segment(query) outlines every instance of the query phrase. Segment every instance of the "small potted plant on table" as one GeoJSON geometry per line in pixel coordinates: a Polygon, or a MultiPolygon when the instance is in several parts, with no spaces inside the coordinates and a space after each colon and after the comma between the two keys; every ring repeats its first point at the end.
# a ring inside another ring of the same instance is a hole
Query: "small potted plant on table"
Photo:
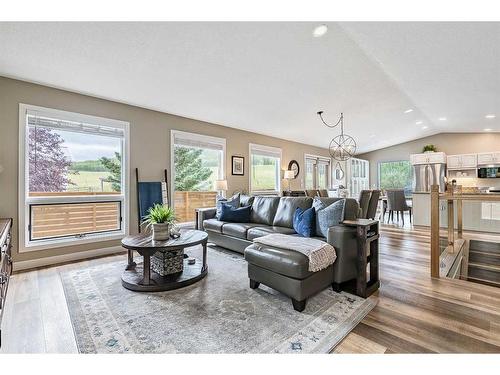
{"type": "Polygon", "coordinates": [[[156,204],[148,210],[148,213],[145,217],[145,223],[147,223],[147,227],[152,229],[152,240],[165,240],[169,239],[171,227],[176,220],[175,215],[175,211],[170,207],[160,204],[156,204]]]}

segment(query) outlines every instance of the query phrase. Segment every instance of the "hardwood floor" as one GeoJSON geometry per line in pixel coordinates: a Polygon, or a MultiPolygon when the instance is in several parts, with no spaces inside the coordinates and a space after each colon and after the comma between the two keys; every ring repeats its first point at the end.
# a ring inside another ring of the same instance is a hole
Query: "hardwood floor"
{"type": "MultiPolygon", "coordinates": [[[[335,348],[334,353],[486,353],[493,352],[500,353],[500,289],[464,281],[442,279],[436,280],[430,279],[430,237],[427,230],[383,224],[380,242],[380,272],[382,285],[378,293],[378,306],[335,348]]],[[[0,352],[28,353],[39,352],[76,353],[77,349],[66,303],[58,272],[63,269],[80,267],[114,260],[113,256],[16,274],[12,277],[2,330],[3,334],[0,352]]],[[[124,255],[118,255],[124,260],[124,255]]]]}
{"type": "Polygon", "coordinates": [[[396,227],[384,224],[380,241],[380,265],[381,287],[378,293],[378,304],[372,311],[334,351],[340,353],[357,353],[361,352],[382,353],[500,353],[500,289],[460,280],[438,279],[431,279],[429,275],[430,249],[430,238],[428,230],[396,227]]]}

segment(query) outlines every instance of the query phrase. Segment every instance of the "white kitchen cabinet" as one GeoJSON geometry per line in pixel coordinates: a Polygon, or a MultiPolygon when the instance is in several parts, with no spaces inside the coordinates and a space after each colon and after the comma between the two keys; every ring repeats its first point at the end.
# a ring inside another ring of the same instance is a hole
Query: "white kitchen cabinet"
{"type": "Polygon", "coordinates": [[[428,153],[417,154],[413,154],[409,157],[412,165],[425,164],[429,164],[446,163],[446,154],[442,152],[430,152],[428,153]]]}
{"type": "Polygon", "coordinates": [[[477,155],[477,163],[480,165],[496,164],[500,164],[500,152],[491,152],[487,153],[481,153],[477,155]]]}
{"type": "Polygon", "coordinates": [[[450,155],[452,156],[447,156],[447,168],[450,169],[459,169],[460,167],[460,156],[458,155],[450,155]]]}
{"type": "Polygon", "coordinates": [[[464,154],[460,155],[453,155],[447,156],[447,169],[475,169],[477,166],[477,154],[464,154]]]}
{"type": "Polygon", "coordinates": [[[432,153],[428,153],[428,162],[431,163],[446,163],[446,154],[442,152],[434,152],[432,153]]]}

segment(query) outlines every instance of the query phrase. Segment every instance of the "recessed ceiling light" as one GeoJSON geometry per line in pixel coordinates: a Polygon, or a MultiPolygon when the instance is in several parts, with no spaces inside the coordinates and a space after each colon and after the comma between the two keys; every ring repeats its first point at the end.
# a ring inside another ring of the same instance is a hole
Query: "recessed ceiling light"
{"type": "Polygon", "coordinates": [[[439,121],[445,121],[448,119],[445,117],[441,117],[440,116],[439,121]]]}
{"type": "Polygon", "coordinates": [[[416,125],[421,125],[423,122],[424,121],[416,121],[416,125]]]}
{"type": "Polygon", "coordinates": [[[405,114],[413,112],[413,109],[409,109],[403,112],[405,113],[405,114]]]}
{"type": "Polygon", "coordinates": [[[320,37],[324,36],[327,32],[328,31],[328,27],[324,24],[323,24],[314,28],[313,32],[313,36],[316,37],[320,37]]]}
{"type": "Polygon", "coordinates": [[[489,114],[484,117],[488,119],[492,119],[496,118],[496,115],[495,114],[489,114]]]}
{"type": "Polygon", "coordinates": [[[486,132],[489,132],[493,130],[494,129],[488,128],[484,128],[486,129],[482,129],[486,132]]]}
{"type": "Polygon", "coordinates": [[[428,126],[424,126],[423,125],[422,130],[424,130],[428,129],[428,126]]]}
{"type": "Polygon", "coordinates": [[[375,137],[375,134],[369,134],[371,135],[368,137],[373,138],[375,137]]]}

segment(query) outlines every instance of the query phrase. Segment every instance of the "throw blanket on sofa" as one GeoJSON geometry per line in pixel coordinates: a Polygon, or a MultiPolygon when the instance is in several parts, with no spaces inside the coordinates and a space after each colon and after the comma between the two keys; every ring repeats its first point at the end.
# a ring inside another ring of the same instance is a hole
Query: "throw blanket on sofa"
{"type": "Polygon", "coordinates": [[[301,253],[308,257],[309,261],[309,271],[316,272],[326,268],[332,264],[333,264],[336,259],[336,253],[334,247],[323,241],[317,239],[279,234],[270,234],[265,236],[254,239],[253,242],[259,244],[278,248],[287,250],[296,251],[301,253]]]}

